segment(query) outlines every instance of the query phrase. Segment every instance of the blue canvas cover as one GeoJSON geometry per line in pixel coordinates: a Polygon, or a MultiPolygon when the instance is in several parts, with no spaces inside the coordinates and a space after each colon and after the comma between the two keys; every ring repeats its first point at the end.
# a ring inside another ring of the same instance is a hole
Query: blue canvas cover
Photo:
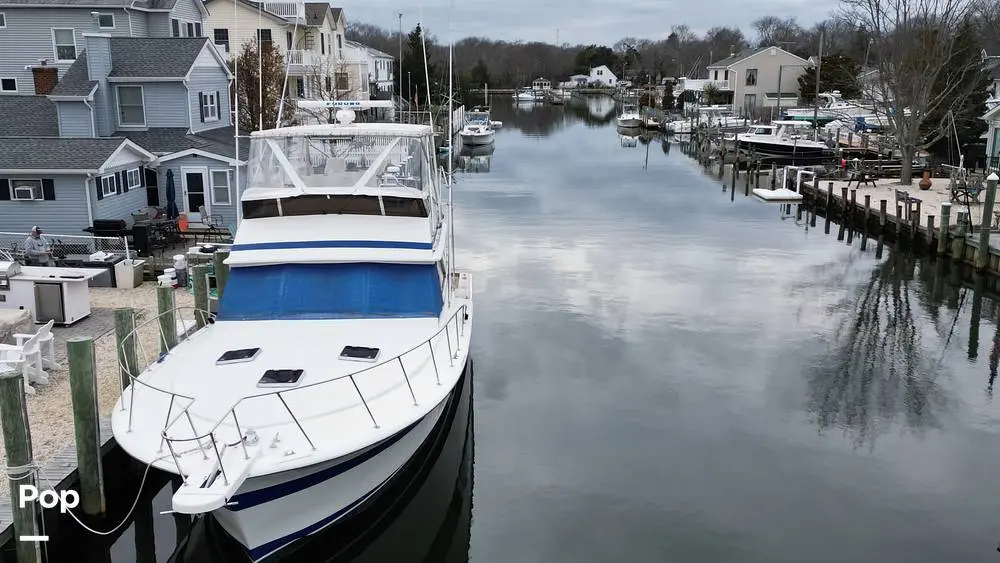
{"type": "Polygon", "coordinates": [[[313,319],[438,317],[442,308],[441,284],[435,264],[346,263],[342,264],[287,264],[233,268],[226,283],[218,315],[218,320],[300,320],[313,319]]]}

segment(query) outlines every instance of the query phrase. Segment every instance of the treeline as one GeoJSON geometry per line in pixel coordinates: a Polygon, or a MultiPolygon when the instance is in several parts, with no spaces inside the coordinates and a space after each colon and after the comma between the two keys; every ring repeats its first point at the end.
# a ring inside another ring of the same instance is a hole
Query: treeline
{"type": "MultiPolygon", "coordinates": [[[[821,30],[824,36],[824,54],[845,56],[861,65],[872,64],[880,54],[872,51],[869,32],[845,18],[832,18],[808,27],[798,24],[795,19],[766,16],[753,22],[753,37],[747,37],[739,28],[715,27],[699,35],[683,24],[671,26],[669,35],[663,41],[626,37],[611,46],[593,45],[557,45],[541,42],[511,42],[480,37],[469,37],[456,42],[454,49],[454,67],[459,89],[470,87],[481,88],[484,82],[495,88],[528,87],[535,78],[544,77],[557,84],[575,73],[586,73],[591,67],[606,64],[620,77],[626,76],[644,84],[662,77],[705,77],[707,65],[747,48],[777,45],[805,58],[817,54],[821,30]]],[[[364,23],[351,23],[348,28],[348,37],[398,57],[400,41],[399,32],[364,23]]],[[[986,8],[975,21],[983,48],[991,54],[1000,54],[1000,3],[986,3],[986,8]]],[[[447,45],[440,44],[430,32],[426,39],[429,58],[436,63],[437,76],[431,76],[431,82],[447,82],[447,45]]],[[[403,38],[405,75],[406,55],[412,42],[412,32],[403,38]]]]}

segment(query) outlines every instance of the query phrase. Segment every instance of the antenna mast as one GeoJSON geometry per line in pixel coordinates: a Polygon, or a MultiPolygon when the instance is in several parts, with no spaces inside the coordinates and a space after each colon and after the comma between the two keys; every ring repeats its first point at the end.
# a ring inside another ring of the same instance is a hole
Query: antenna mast
{"type": "MultiPolygon", "coordinates": [[[[237,195],[236,216],[237,229],[239,225],[242,217],[242,208],[240,184],[239,118],[240,120],[239,104],[239,100],[241,93],[239,86],[239,57],[240,53],[235,53],[234,59],[234,68],[233,72],[234,78],[233,95],[233,109],[232,116],[234,131],[235,155],[236,164],[235,169],[235,183],[237,195]]],[[[233,21],[234,37],[239,37],[238,30],[238,11],[237,0],[233,0],[233,21]]],[[[230,49],[232,49],[233,42],[230,42],[230,49]]]]}
{"type": "Polygon", "coordinates": [[[449,53],[448,72],[449,80],[448,103],[448,129],[447,133],[449,141],[447,156],[448,160],[448,205],[449,217],[448,221],[450,245],[448,292],[450,300],[454,291],[455,245],[455,234],[453,196],[453,169],[454,149],[453,136],[454,126],[453,121],[454,117],[453,102],[453,57],[454,35],[451,16],[454,2],[452,0],[449,15],[449,53]]]}

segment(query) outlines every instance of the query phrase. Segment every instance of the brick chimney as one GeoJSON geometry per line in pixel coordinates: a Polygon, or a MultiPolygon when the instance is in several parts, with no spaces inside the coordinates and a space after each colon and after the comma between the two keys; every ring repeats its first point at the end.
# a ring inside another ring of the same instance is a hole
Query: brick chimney
{"type": "Polygon", "coordinates": [[[40,59],[38,66],[32,67],[35,95],[47,95],[51,93],[58,81],[58,69],[54,66],[47,66],[47,59],[40,59]]]}

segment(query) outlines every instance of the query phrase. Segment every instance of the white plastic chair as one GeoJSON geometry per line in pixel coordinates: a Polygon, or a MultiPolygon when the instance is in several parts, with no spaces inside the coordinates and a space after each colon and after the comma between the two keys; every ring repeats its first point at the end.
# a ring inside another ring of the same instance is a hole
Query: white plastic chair
{"type": "Polygon", "coordinates": [[[35,335],[19,333],[13,335],[17,346],[23,347],[24,343],[33,336],[38,336],[37,340],[41,355],[41,360],[42,368],[48,370],[60,370],[61,366],[55,361],[55,349],[54,336],[51,331],[54,325],[54,320],[50,320],[36,331],[35,335]]]}
{"type": "Polygon", "coordinates": [[[37,333],[26,340],[21,346],[16,345],[0,344],[0,364],[15,365],[20,365],[23,377],[26,394],[34,394],[35,390],[31,387],[31,383],[48,384],[48,378],[42,367],[42,358],[41,349],[38,343],[38,337],[37,333]]]}
{"type": "MultiPolygon", "coordinates": [[[[23,359],[11,357],[5,357],[5,352],[0,351],[0,372],[12,371],[17,372],[23,372],[23,359]]],[[[32,395],[36,392],[25,380],[24,384],[25,394],[32,395]]]]}

